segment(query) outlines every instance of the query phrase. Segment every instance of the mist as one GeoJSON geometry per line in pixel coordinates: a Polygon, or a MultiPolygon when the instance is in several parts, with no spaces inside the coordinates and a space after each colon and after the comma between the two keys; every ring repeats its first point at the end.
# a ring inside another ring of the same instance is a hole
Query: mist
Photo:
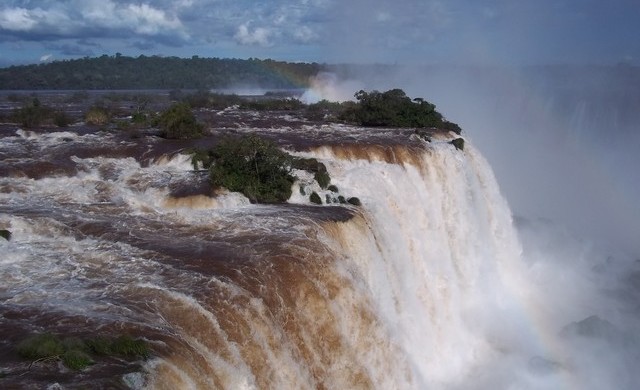
{"type": "Polygon", "coordinates": [[[358,0],[337,6],[325,55],[353,65],[335,66],[339,81],[332,80],[326,96],[345,96],[353,84],[369,89],[403,88],[410,97],[422,97],[435,104],[448,120],[458,123],[490,162],[515,215],[534,219],[541,218],[552,220],[587,238],[612,245],[640,258],[640,242],[637,238],[640,227],[640,181],[638,149],[640,145],[640,67],[632,65],[640,59],[640,44],[629,39],[637,29],[640,7],[626,0],[617,0],[604,5],[591,2],[473,2],[458,0],[448,2],[407,0],[398,2],[358,0]]]}
{"type": "Polygon", "coordinates": [[[323,87],[313,89],[326,98],[348,96],[354,85],[380,90],[403,88],[410,97],[422,97],[432,102],[448,119],[461,125],[467,137],[477,145],[490,162],[515,215],[533,219],[551,220],[586,238],[627,251],[631,255],[640,256],[640,242],[636,239],[640,227],[640,172],[640,157],[637,152],[640,145],[640,70],[634,67],[622,66],[595,67],[581,66],[549,66],[519,68],[462,66],[453,68],[441,66],[416,67],[388,66],[354,66],[336,68],[345,81],[324,77],[323,87]]]}
{"type": "Polygon", "coordinates": [[[449,119],[460,124],[468,136],[482,151],[489,160],[514,213],[528,218],[552,220],[589,239],[613,245],[635,256],[640,255],[640,244],[637,240],[637,233],[640,229],[640,175],[637,171],[640,161],[637,151],[640,145],[638,104],[640,99],[639,71],[624,73],[627,68],[541,67],[511,71],[503,69],[485,70],[434,71],[418,79],[412,76],[407,81],[399,80],[409,94],[424,95],[435,103],[449,119]]]}

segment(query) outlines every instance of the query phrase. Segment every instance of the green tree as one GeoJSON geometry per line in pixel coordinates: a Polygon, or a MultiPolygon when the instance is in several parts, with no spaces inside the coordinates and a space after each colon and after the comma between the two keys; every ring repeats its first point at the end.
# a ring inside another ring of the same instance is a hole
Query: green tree
{"type": "Polygon", "coordinates": [[[254,135],[237,138],[228,138],[221,140],[217,146],[212,150],[213,163],[210,168],[210,179],[213,187],[223,187],[231,191],[242,193],[255,203],[270,203],[285,202],[291,195],[291,187],[296,178],[291,173],[292,157],[278,148],[274,143],[254,135]]]}
{"type": "Polygon", "coordinates": [[[435,105],[421,98],[411,100],[402,89],[394,89],[384,92],[375,91],[369,92],[361,90],[354,95],[357,100],[356,104],[347,106],[340,116],[342,120],[364,126],[379,127],[411,127],[422,128],[433,127],[453,131],[459,134],[461,130],[457,124],[445,120],[441,114],[435,110],[435,105]]]}
{"type": "Polygon", "coordinates": [[[24,127],[29,128],[40,126],[43,122],[51,117],[53,112],[50,108],[42,105],[37,97],[19,109],[13,111],[13,119],[24,127]]]}

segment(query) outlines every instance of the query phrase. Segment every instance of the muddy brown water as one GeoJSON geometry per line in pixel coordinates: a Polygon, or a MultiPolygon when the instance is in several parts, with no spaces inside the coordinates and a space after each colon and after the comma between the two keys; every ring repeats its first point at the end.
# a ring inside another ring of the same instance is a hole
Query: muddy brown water
{"type": "MultiPolygon", "coordinates": [[[[359,158],[359,149],[375,148],[387,162],[396,159],[397,148],[421,148],[410,129],[364,129],[305,120],[302,112],[254,112],[229,109],[224,111],[200,110],[196,113],[209,134],[200,140],[179,141],[162,139],[155,128],[135,128],[124,131],[113,126],[89,126],[79,121],[64,129],[48,125],[27,130],[5,120],[0,126],[0,228],[12,229],[13,239],[4,245],[7,249],[0,298],[0,331],[3,335],[0,351],[0,388],[41,388],[57,383],[67,388],[127,388],[121,377],[142,372],[144,361],[101,357],[94,366],[79,372],[68,370],[55,360],[34,364],[19,357],[14,347],[32,333],[49,332],[65,337],[115,336],[123,334],[146,339],[151,346],[153,356],[191,358],[179,333],[192,326],[185,322],[181,299],[191,299],[215,314],[230,337],[251,329],[236,311],[239,298],[220,291],[218,284],[233,285],[261,298],[278,318],[289,315],[282,311],[293,300],[286,287],[296,285],[309,294],[316,294],[312,276],[322,271],[324,263],[334,261],[318,237],[318,226],[348,221],[358,210],[338,206],[324,207],[288,204],[222,209],[204,216],[182,208],[170,209],[157,199],[187,199],[195,211],[200,203],[211,203],[213,194],[205,172],[190,172],[183,167],[174,171],[171,164],[183,150],[212,147],[221,137],[257,133],[292,151],[306,151],[322,146],[336,146],[350,158],[359,158]]],[[[99,96],[93,93],[88,100],[69,104],[64,93],[37,93],[41,103],[66,111],[77,120],[99,96]]],[[[23,102],[2,102],[0,114],[6,117],[23,102]]],[[[170,103],[163,94],[153,103],[158,111],[170,103]]],[[[133,103],[124,101],[115,103],[123,116],[133,103]]],[[[292,325],[293,335],[303,331],[292,325]]]]}

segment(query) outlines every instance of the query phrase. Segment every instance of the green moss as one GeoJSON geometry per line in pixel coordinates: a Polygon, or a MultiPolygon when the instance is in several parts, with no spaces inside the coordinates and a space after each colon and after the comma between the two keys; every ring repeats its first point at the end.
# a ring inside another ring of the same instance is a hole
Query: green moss
{"type": "Polygon", "coordinates": [[[49,333],[43,333],[31,336],[19,343],[16,348],[19,355],[29,360],[50,359],[61,360],[66,367],[75,370],[81,370],[94,363],[93,355],[110,357],[115,356],[127,359],[147,358],[151,353],[147,342],[141,339],[135,339],[127,335],[111,338],[99,336],[91,339],[83,339],[72,337],[62,340],[58,337],[49,333]]]}
{"type": "Polygon", "coordinates": [[[0,237],[1,237],[8,241],[11,239],[12,233],[8,230],[4,229],[0,229],[0,237]]]}
{"type": "Polygon", "coordinates": [[[310,198],[310,202],[317,204],[322,204],[322,201],[319,195],[315,192],[315,191],[311,193],[310,198]]]}
{"type": "Polygon", "coordinates": [[[114,354],[122,356],[131,357],[141,357],[145,358],[149,356],[150,351],[148,345],[145,340],[139,339],[134,339],[129,336],[125,335],[117,337],[112,343],[111,349],[114,354]]]}
{"type": "Polygon", "coordinates": [[[340,192],[339,191],[338,187],[334,185],[330,185],[326,188],[330,191],[336,193],[340,192]]]}
{"type": "Polygon", "coordinates": [[[327,189],[331,180],[329,174],[325,171],[323,172],[319,172],[315,173],[314,178],[318,183],[322,189],[327,189]]]}
{"type": "Polygon", "coordinates": [[[36,360],[44,358],[58,356],[64,353],[64,346],[58,337],[49,333],[44,333],[42,334],[37,334],[29,337],[18,344],[16,349],[17,349],[18,354],[24,358],[36,360]]]}
{"type": "Polygon", "coordinates": [[[85,352],[81,350],[76,349],[66,350],[62,356],[62,360],[65,366],[73,370],[80,370],[89,366],[94,363],[90,356],[85,352]]]}
{"type": "Polygon", "coordinates": [[[112,354],[111,350],[112,342],[111,340],[105,337],[98,336],[94,338],[86,340],[85,343],[90,350],[94,353],[99,355],[108,356],[112,354]]]}
{"type": "Polygon", "coordinates": [[[116,356],[133,357],[141,357],[145,358],[149,356],[150,352],[149,347],[147,342],[141,339],[134,339],[130,336],[124,335],[114,339],[110,339],[105,337],[97,337],[86,341],[86,344],[92,352],[98,355],[109,356],[118,355],[116,356]]]}
{"type": "Polygon", "coordinates": [[[70,337],[63,340],[62,339],[62,344],[65,350],[72,350],[74,349],[79,350],[88,351],[88,347],[85,342],[81,339],[77,337],[70,337]]]}
{"type": "Polygon", "coordinates": [[[351,197],[347,199],[347,203],[351,204],[352,205],[359,206],[361,205],[361,201],[356,197],[351,197]]]}

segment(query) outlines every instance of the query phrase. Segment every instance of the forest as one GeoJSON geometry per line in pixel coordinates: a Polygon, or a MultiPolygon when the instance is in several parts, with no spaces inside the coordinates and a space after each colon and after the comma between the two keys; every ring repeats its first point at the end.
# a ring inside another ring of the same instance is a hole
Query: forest
{"type": "Polygon", "coordinates": [[[266,59],[237,59],[203,58],[196,56],[189,58],[150,56],[127,57],[118,53],[113,56],[104,55],[99,57],[59,61],[40,64],[13,66],[0,69],[0,89],[7,90],[77,90],[204,89],[225,88],[239,86],[246,86],[279,89],[304,88],[308,86],[309,78],[324,69],[324,65],[313,63],[296,63],[277,61],[266,59]]]}

